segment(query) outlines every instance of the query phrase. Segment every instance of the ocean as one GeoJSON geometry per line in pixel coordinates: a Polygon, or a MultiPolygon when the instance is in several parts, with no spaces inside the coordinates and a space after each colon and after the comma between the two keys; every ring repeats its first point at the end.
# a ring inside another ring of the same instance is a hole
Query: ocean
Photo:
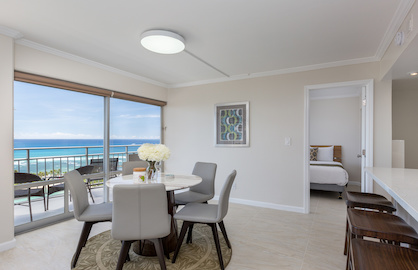
{"type": "MultiPolygon", "coordinates": [[[[48,172],[59,169],[61,173],[88,164],[85,158],[87,145],[89,155],[94,154],[94,158],[103,158],[103,140],[99,139],[14,139],[14,170],[21,172],[28,172],[27,164],[28,152],[26,149],[30,149],[28,158],[32,159],[30,163],[30,173],[48,172]],[[30,148],[39,148],[41,147],[46,149],[35,150],[30,148]],[[59,158],[64,156],[73,156],[70,158],[59,158]]],[[[110,142],[110,156],[118,157],[117,153],[124,153],[128,145],[128,152],[136,152],[139,144],[150,143],[156,144],[160,143],[160,139],[112,139],[110,142]]],[[[120,165],[123,160],[121,160],[120,165]]]]}

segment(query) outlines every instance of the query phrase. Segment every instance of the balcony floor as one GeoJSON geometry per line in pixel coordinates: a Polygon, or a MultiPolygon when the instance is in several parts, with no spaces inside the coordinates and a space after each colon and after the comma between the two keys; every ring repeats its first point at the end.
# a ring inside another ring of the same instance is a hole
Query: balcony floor
{"type": "MultiPolygon", "coordinates": [[[[56,195],[49,198],[49,208],[46,212],[44,209],[44,203],[42,198],[35,198],[32,202],[32,213],[34,221],[42,219],[56,215],[64,213],[64,197],[63,192],[57,192],[56,195]]],[[[21,225],[30,222],[30,218],[28,202],[18,205],[14,205],[14,222],[15,226],[21,225]]],[[[103,203],[103,187],[97,187],[92,189],[92,192],[95,203],[103,203]]],[[[70,211],[72,211],[72,201],[70,201],[70,211]]],[[[89,202],[93,203],[89,193],[89,202]]]]}

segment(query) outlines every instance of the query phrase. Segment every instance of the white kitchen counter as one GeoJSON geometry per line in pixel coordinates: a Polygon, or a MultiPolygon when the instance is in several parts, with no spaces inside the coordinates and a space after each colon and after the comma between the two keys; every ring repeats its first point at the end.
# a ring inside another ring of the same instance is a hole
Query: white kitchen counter
{"type": "Polygon", "coordinates": [[[401,206],[404,210],[408,212],[411,217],[418,221],[418,169],[391,168],[375,167],[368,167],[364,169],[368,175],[378,184],[386,191],[390,194],[397,204],[401,206]]]}

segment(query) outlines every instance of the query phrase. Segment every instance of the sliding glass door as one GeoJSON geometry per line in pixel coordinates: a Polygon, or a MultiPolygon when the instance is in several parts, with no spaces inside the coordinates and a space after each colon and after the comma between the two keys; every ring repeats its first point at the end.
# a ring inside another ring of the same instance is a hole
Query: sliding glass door
{"type": "Polygon", "coordinates": [[[15,226],[59,215],[64,214],[66,209],[72,207],[65,205],[64,188],[62,177],[66,172],[88,165],[95,156],[99,157],[103,151],[103,101],[103,97],[39,85],[16,81],[14,85],[14,145],[15,149],[14,160],[15,181],[19,181],[19,178],[26,177],[29,181],[39,179],[39,186],[27,185],[21,182],[15,186],[15,226]],[[45,193],[32,191],[36,190],[41,191],[41,187],[45,193]]]}
{"type": "Polygon", "coordinates": [[[135,154],[138,147],[144,143],[159,143],[161,131],[161,106],[98,95],[84,93],[19,81],[15,81],[14,90],[14,141],[15,147],[14,162],[15,180],[24,174],[30,174],[33,179],[39,180],[34,183],[15,183],[15,224],[17,232],[26,230],[70,217],[72,213],[72,204],[71,199],[63,184],[63,176],[66,172],[76,169],[82,174],[88,191],[90,203],[101,203],[107,200],[107,193],[104,185],[106,180],[121,173],[122,164],[128,160],[130,155],[135,154]],[[110,171],[105,171],[106,165],[110,171]],[[31,195],[27,196],[30,188],[31,195]]]}

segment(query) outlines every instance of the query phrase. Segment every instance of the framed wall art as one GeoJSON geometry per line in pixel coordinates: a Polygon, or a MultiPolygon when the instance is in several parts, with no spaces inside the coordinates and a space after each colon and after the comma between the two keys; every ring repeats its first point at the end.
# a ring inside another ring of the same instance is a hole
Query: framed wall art
{"type": "Polygon", "coordinates": [[[224,103],[215,105],[215,146],[228,147],[249,147],[249,102],[237,102],[235,103],[224,103]]]}

